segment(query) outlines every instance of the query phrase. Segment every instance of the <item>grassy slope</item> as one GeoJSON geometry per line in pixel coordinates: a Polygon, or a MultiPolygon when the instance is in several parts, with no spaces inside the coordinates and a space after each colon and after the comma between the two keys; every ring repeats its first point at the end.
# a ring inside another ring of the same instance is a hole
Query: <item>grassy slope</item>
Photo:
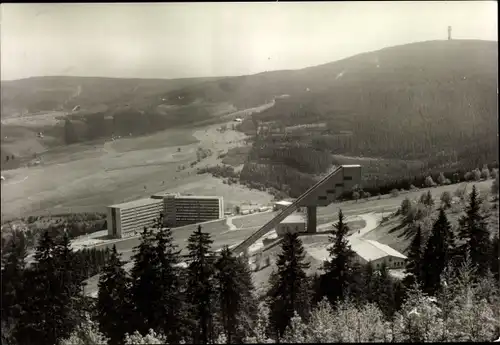
{"type": "Polygon", "coordinates": [[[158,79],[130,79],[87,77],[36,77],[12,81],[3,81],[1,90],[2,100],[2,118],[12,115],[18,111],[26,110],[32,113],[45,111],[70,110],[78,104],[83,109],[92,109],[93,107],[105,105],[111,108],[115,106],[130,104],[136,106],[143,106],[158,98],[163,94],[175,89],[210,80],[214,78],[158,79]]]}
{"type": "Polygon", "coordinates": [[[276,186],[291,185],[294,196],[301,194],[304,185],[311,185],[307,175],[322,173],[328,164],[362,164],[365,186],[377,184],[403,177],[414,177],[426,171],[454,170],[458,168],[471,169],[486,163],[497,163],[497,149],[496,70],[496,43],[481,41],[462,41],[442,42],[436,41],[411,44],[360,55],[338,62],[299,71],[297,80],[309,85],[311,91],[291,94],[291,98],[277,101],[276,106],[258,115],[242,126],[249,133],[254,132],[253,121],[257,121],[260,127],[277,127],[272,133],[259,135],[250,154],[251,160],[243,171],[244,179],[276,186]],[[322,128],[297,128],[297,125],[324,123],[322,128]],[[367,161],[366,157],[379,159],[367,161]]]}
{"type": "Polygon", "coordinates": [[[485,163],[497,164],[497,42],[470,40],[448,41],[432,41],[409,44],[357,55],[343,60],[300,70],[271,72],[207,82],[173,91],[167,95],[172,103],[181,97],[183,102],[203,99],[207,102],[228,102],[240,108],[253,106],[267,102],[278,95],[289,94],[289,98],[277,99],[275,106],[245,119],[241,129],[250,134],[255,134],[255,122],[261,127],[276,127],[281,132],[258,137],[243,170],[243,180],[256,181],[285,190],[289,187],[297,189],[292,196],[300,194],[304,188],[312,183],[311,177],[322,173],[329,164],[361,163],[368,168],[364,170],[364,181],[377,184],[403,177],[413,177],[423,172],[474,168],[485,163]],[[298,127],[302,125],[321,123],[323,127],[298,127]],[[298,150],[296,146],[305,146],[305,150],[298,150]],[[367,162],[366,157],[378,159],[367,162]]]}

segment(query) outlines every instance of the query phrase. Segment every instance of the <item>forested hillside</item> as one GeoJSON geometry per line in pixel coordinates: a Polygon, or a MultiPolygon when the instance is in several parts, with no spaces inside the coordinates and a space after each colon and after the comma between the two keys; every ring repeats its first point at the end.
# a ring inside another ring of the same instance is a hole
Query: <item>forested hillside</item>
{"type": "MultiPolygon", "coordinates": [[[[380,163],[379,171],[365,172],[364,180],[367,185],[380,184],[388,180],[419,174],[423,175],[445,170],[473,169],[485,163],[497,164],[498,149],[497,136],[497,76],[496,43],[484,41],[433,41],[399,46],[357,56],[341,61],[295,72],[298,79],[304,82],[302,92],[291,93],[289,98],[277,99],[274,107],[245,120],[240,129],[255,136],[249,160],[242,172],[242,180],[267,181],[269,185],[310,185],[303,173],[314,174],[324,173],[330,164],[345,164],[346,157],[360,157],[358,161],[350,159],[350,163],[366,164],[367,158],[376,158],[380,163]]],[[[305,190],[298,186],[294,196],[305,190]]]]}

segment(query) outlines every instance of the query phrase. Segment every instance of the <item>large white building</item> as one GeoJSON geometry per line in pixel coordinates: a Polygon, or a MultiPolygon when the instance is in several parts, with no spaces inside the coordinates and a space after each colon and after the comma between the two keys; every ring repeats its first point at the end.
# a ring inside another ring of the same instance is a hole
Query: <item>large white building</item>
{"type": "Polygon", "coordinates": [[[138,232],[142,232],[145,227],[149,228],[153,226],[155,222],[159,217],[163,210],[163,200],[147,198],[119,204],[112,205],[107,207],[107,218],[108,236],[115,238],[120,238],[132,235],[138,232]]]}
{"type": "Polygon", "coordinates": [[[114,238],[120,238],[132,235],[135,233],[143,231],[144,227],[150,228],[161,215],[163,215],[164,226],[175,227],[199,223],[224,218],[224,206],[222,197],[214,196],[200,196],[184,195],[168,193],[158,193],[149,198],[137,200],[125,203],[113,205],[107,207],[107,213],[108,235],[114,238]]]}
{"type": "Polygon", "coordinates": [[[174,195],[170,195],[163,198],[164,202],[165,222],[166,226],[174,227],[187,225],[225,218],[224,217],[224,206],[222,197],[214,196],[196,196],[174,195]]]}
{"type": "Polygon", "coordinates": [[[356,253],[355,259],[358,263],[365,264],[370,262],[375,269],[380,268],[384,262],[389,269],[395,269],[404,268],[407,257],[394,249],[384,244],[371,240],[357,239],[351,242],[351,249],[356,253]]]}

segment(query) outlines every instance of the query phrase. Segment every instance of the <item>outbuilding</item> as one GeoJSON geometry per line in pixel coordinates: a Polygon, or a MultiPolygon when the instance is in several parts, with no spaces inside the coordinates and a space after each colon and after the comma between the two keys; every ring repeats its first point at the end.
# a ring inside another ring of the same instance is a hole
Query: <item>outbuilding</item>
{"type": "Polygon", "coordinates": [[[276,228],[276,232],[279,237],[284,236],[284,234],[288,232],[295,233],[305,232],[306,224],[304,217],[300,214],[294,213],[285,218],[276,228]]]}
{"type": "Polygon", "coordinates": [[[273,204],[273,208],[275,211],[280,210],[282,210],[286,208],[292,204],[293,202],[285,200],[280,200],[282,201],[278,201],[273,204]]]}
{"type": "Polygon", "coordinates": [[[400,269],[404,268],[407,257],[399,252],[388,246],[379,242],[372,240],[357,239],[351,243],[351,247],[355,254],[355,259],[358,263],[363,264],[370,262],[375,269],[381,268],[383,262],[386,264],[387,268],[392,269],[400,269]]]}

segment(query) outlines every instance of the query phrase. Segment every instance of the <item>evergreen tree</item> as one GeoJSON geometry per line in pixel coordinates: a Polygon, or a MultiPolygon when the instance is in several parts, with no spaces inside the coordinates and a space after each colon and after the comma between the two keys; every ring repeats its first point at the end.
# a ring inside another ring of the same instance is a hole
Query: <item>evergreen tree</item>
{"type": "Polygon", "coordinates": [[[423,194],[423,200],[422,200],[424,205],[431,207],[434,205],[434,199],[433,199],[431,191],[430,190],[426,192],[428,193],[423,194]]]}
{"type": "Polygon", "coordinates": [[[214,341],[213,326],[213,318],[215,293],[214,270],[214,257],[210,249],[212,242],[209,234],[203,232],[200,225],[197,230],[189,236],[188,243],[188,255],[190,263],[188,267],[188,271],[186,296],[191,310],[191,316],[193,323],[191,338],[193,343],[199,343],[206,344],[214,341]]]}
{"type": "Polygon", "coordinates": [[[403,217],[406,216],[410,209],[412,205],[412,203],[408,197],[405,197],[403,200],[399,209],[399,212],[403,217]]]}
{"type": "Polygon", "coordinates": [[[394,285],[394,279],[390,276],[389,271],[387,266],[384,261],[379,269],[375,272],[373,281],[374,289],[374,295],[376,298],[374,302],[378,305],[380,309],[389,320],[393,315],[396,310],[395,290],[394,285]]]}
{"type": "Polygon", "coordinates": [[[251,270],[248,262],[248,258],[244,256],[240,256],[238,259],[238,274],[240,277],[241,283],[244,288],[242,290],[242,303],[243,307],[239,319],[240,333],[249,336],[254,333],[254,330],[257,325],[259,318],[259,308],[258,301],[255,294],[255,288],[253,283],[251,270]]]}
{"type": "Polygon", "coordinates": [[[157,269],[154,267],[155,259],[155,251],[152,231],[145,228],[141,235],[141,242],[134,250],[135,252],[132,258],[134,263],[131,271],[132,285],[131,290],[133,309],[133,314],[131,318],[132,328],[142,334],[147,333],[150,328],[154,328],[153,325],[157,325],[158,321],[154,312],[153,304],[157,304],[159,300],[159,296],[155,294],[157,290],[155,286],[157,269]]]}
{"type": "Polygon", "coordinates": [[[491,244],[489,231],[486,220],[486,216],[481,210],[481,200],[479,197],[475,186],[474,185],[469,196],[469,202],[466,208],[466,213],[459,221],[459,237],[461,241],[460,252],[463,253],[469,252],[472,265],[476,266],[478,276],[484,276],[489,268],[491,244]]]}
{"type": "Polygon", "coordinates": [[[499,281],[500,277],[500,272],[499,268],[500,260],[499,236],[500,235],[496,234],[491,243],[491,261],[490,266],[491,272],[497,281],[499,281]]]}
{"type": "MultiPolygon", "coordinates": [[[[67,287],[69,296],[76,296],[83,292],[84,283],[82,282],[86,279],[77,256],[71,248],[69,234],[65,230],[56,245],[56,251],[58,266],[58,272],[62,282],[67,287]]],[[[71,299],[72,302],[81,302],[81,299],[71,299]]],[[[75,305],[74,308],[78,308],[82,305],[75,305]]]]}
{"type": "Polygon", "coordinates": [[[353,302],[358,306],[362,306],[367,300],[365,293],[366,288],[365,284],[366,284],[364,271],[365,267],[357,262],[352,262],[349,267],[349,274],[346,278],[346,285],[344,298],[348,299],[353,302]]]}
{"type": "Polygon", "coordinates": [[[363,295],[365,299],[365,301],[369,303],[373,303],[375,300],[376,286],[375,288],[374,280],[376,272],[375,271],[372,264],[369,262],[363,266],[362,276],[363,286],[363,295]]]}
{"type": "Polygon", "coordinates": [[[425,292],[432,294],[436,292],[440,285],[440,277],[446,266],[447,267],[451,260],[454,247],[454,239],[450,224],[447,218],[443,208],[440,208],[438,217],[434,224],[433,228],[425,249],[423,256],[422,265],[425,269],[423,273],[423,288],[425,292]]]}
{"type": "Polygon", "coordinates": [[[97,310],[99,326],[99,331],[109,338],[109,345],[122,344],[126,333],[130,331],[129,325],[130,315],[129,309],[130,307],[130,281],[123,267],[123,263],[120,259],[120,255],[116,252],[116,246],[113,246],[110,258],[101,276],[100,276],[98,285],[99,289],[97,305],[97,310]]]}
{"type": "Polygon", "coordinates": [[[253,284],[251,280],[250,272],[242,261],[232,255],[228,247],[225,247],[221,252],[221,257],[215,262],[216,272],[216,281],[217,283],[219,311],[222,326],[227,343],[240,342],[249,334],[249,326],[251,327],[252,323],[245,322],[250,315],[247,314],[246,306],[256,303],[252,295],[253,284]]]}
{"type": "Polygon", "coordinates": [[[354,256],[354,252],[352,250],[347,237],[349,229],[344,220],[343,212],[339,210],[338,222],[335,224],[335,228],[333,234],[330,238],[331,245],[328,250],[330,259],[324,263],[324,269],[325,273],[322,280],[322,295],[328,297],[331,303],[334,303],[338,300],[343,300],[345,295],[345,290],[348,284],[351,271],[351,261],[354,256]]]}
{"type": "Polygon", "coordinates": [[[48,231],[45,231],[36,250],[34,268],[27,271],[24,282],[29,290],[24,297],[19,325],[16,330],[16,337],[19,343],[26,344],[55,344],[58,340],[67,338],[81,320],[80,315],[83,306],[82,299],[79,293],[82,289],[82,282],[70,272],[65,272],[74,268],[74,258],[72,254],[67,236],[63,237],[62,243],[57,244],[51,237],[48,231]]]}
{"type": "Polygon", "coordinates": [[[13,341],[11,332],[16,326],[17,321],[22,312],[21,307],[23,287],[23,279],[25,271],[26,243],[24,233],[20,231],[12,231],[12,235],[10,239],[2,249],[1,288],[1,303],[2,336],[3,342],[10,343],[13,341]]]}
{"type": "Polygon", "coordinates": [[[156,288],[160,297],[158,302],[158,306],[152,306],[156,310],[160,329],[166,337],[169,343],[178,343],[181,339],[182,330],[183,325],[182,314],[178,312],[183,309],[184,297],[180,292],[182,283],[180,278],[179,257],[180,251],[173,243],[172,235],[170,228],[159,230],[156,236],[157,245],[156,250],[156,259],[155,263],[157,266],[156,288]]]}
{"type": "Polygon", "coordinates": [[[277,265],[278,269],[276,282],[272,289],[273,293],[270,300],[270,314],[269,316],[271,331],[278,340],[282,337],[295,311],[305,320],[309,319],[310,307],[310,291],[309,282],[306,273],[306,269],[309,268],[309,264],[305,262],[305,251],[299,238],[296,233],[286,233],[282,242],[282,252],[278,255],[277,265]]]}
{"type": "Polygon", "coordinates": [[[422,279],[423,271],[422,267],[423,247],[423,242],[422,233],[420,225],[418,225],[417,230],[413,239],[409,247],[406,266],[405,272],[410,274],[420,283],[422,283],[422,279]]]}

